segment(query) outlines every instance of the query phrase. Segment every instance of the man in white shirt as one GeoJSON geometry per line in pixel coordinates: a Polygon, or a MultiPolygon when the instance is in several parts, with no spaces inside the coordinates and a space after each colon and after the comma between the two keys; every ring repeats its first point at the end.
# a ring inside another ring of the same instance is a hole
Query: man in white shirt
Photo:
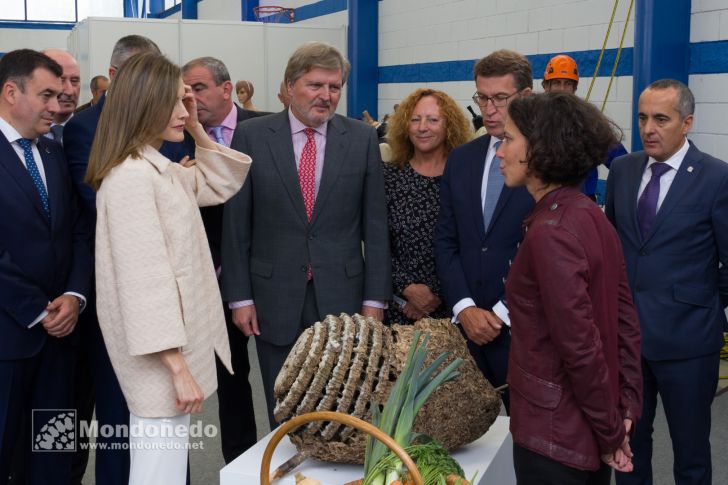
{"type": "MultiPolygon", "coordinates": [[[[688,87],[676,80],[666,79],[652,83],[640,95],[638,109],[639,128],[644,150],[615,159],[607,182],[606,213],[618,231],[622,244],[629,281],[641,325],[644,390],[642,417],[636,421],[632,442],[634,472],[617,474],[617,484],[652,484],[652,432],[658,393],[664,407],[674,451],[674,478],[677,485],[712,484],[710,437],[712,400],[717,386],[720,350],[726,321],[724,310],[728,299],[728,164],[700,151],[686,137],[692,125],[695,100],[688,87]]],[[[628,432],[632,425],[625,421],[628,432]]]]}

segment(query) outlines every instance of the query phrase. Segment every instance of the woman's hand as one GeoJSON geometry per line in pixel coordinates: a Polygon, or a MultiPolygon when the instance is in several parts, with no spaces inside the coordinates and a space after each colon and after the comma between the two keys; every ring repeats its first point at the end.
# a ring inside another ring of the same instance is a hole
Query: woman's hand
{"type": "Polygon", "coordinates": [[[427,313],[414,306],[411,302],[407,302],[403,308],[402,307],[402,311],[406,317],[412,320],[418,320],[427,316],[427,313]]]}
{"type": "Polygon", "coordinates": [[[163,363],[171,373],[176,396],[175,405],[182,413],[187,414],[199,412],[202,410],[202,403],[204,400],[204,394],[192,375],[182,354],[179,349],[168,349],[159,353],[163,363]]]}
{"type": "Polygon", "coordinates": [[[403,296],[418,309],[428,314],[437,309],[442,304],[441,299],[434,294],[432,292],[428,286],[423,284],[411,284],[402,291],[403,296]]]}
{"type": "Polygon", "coordinates": [[[194,159],[190,159],[189,156],[184,156],[182,160],[179,161],[179,164],[184,167],[187,168],[194,166],[196,164],[196,160],[194,159]]]}
{"type": "Polygon", "coordinates": [[[188,116],[185,122],[185,126],[188,131],[192,133],[195,127],[199,125],[197,110],[196,100],[193,92],[191,86],[188,85],[184,85],[185,93],[182,100],[185,107],[188,113],[188,116]]]}
{"type": "Polygon", "coordinates": [[[182,372],[173,375],[173,382],[176,394],[176,400],[175,404],[178,409],[185,414],[196,413],[202,411],[202,404],[204,400],[204,394],[192,375],[186,367],[182,372]]]}

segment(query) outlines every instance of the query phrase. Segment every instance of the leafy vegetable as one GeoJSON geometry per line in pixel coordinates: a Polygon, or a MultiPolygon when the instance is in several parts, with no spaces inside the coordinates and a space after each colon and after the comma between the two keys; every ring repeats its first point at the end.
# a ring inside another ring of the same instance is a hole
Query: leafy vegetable
{"type": "MultiPolygon", "coordinates": [[[[408,351],[403,370],[392,389],[387,401],[381,411],[376,403],[372,403],[372,423],[394,438],[400,446],[406,449],[410,448],[416,435],[412,430],[417,413],[438,386],[459,376],[456,370],[463,361],[459,358],[455,359],[439,373],[432,377],[435,372],[449,356],[448,351],[441,354],[423,371],[424,364],[427,354],[427,346],[429,335],[422,337],[420,331],[416,330],[413,336],[413,341],[408,351]]],[[[387,446],[370,436],[366,448],[364,469],[365,475],[363,485],[387,485],[400,478],[404,468],[398,457],[388,451],[387,446]]],[[[449,475],[449,471],[437,471],[439,467],[432,465],[437,463],[443,453],[450,457],[449,453],[433,441],[414,446],[422,446],[422,451],[415,451],[423,462],[422,467],[417,463],[419,469],[423,474],[431,468],[433,477],[437,475],[437,480],[424,483],[435,485],[440,483],[439,478],[449,475]],[[437,446],[441,451],[436,452],[437,446]],[[428,453],[434,454],[429,458],[428,453]]]]}

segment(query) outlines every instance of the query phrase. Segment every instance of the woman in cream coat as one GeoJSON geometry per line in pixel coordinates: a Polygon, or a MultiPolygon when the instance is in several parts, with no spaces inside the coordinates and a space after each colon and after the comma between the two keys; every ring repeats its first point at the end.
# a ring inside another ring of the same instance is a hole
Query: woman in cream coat
{"type": "Polygon", "coordinates": [[[183,85],[179,68],[160,54],[139,54],[128,60],[116,75],[101,117],[91,153],[86,181],[97,191],[96,274],[98,316],[107,349],[131,412],[130,421],[131,472],[129,484],[185,484],[190,413],[200,412],[203,400],[216,390],[215,353],[231,372],[229,345],[216,276],[198,206],[222,204],[241,188],[251,163],[250,157],[212,142],[197,119],[195,101],[189,87],[183,85]],[[163,141],[182,141],[184,128],[195,138],[197,159],[176,165],[157,151],[163,141]]]}

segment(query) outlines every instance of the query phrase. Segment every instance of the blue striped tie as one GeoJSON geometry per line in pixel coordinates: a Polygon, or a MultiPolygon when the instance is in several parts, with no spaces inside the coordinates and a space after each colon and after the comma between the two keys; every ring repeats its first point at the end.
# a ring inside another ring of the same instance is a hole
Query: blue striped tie
{"type": "Polygon", "coordinates": [[[41,177],[40,173],[32,152],[32,140],[23,138],[21,138],[16,141],[20,145],[24,152],[25,165],[39,193],[44,210],[49,220],[50,216],[49,200],[46,188],[41,177]]]}
{"type": "MultiPolygon", "coordinates": [[[[488,229],[503,186],[504,180],[499,168],[501,159],[495,155],[489,168],[485,199],[483,205],[483,213],[484,227],[487,233],[488,229]]],[[[500,141],[495,143],[494,148],[497,151],[502,142],[500,141]]]]}

